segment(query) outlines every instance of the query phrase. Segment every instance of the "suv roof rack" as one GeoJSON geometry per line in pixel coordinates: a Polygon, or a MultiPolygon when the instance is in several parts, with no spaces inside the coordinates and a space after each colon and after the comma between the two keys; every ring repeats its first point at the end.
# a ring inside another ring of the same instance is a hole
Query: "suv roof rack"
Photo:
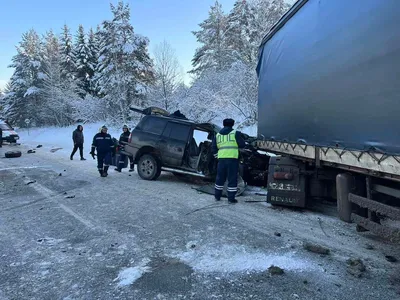
{"type": "Polygon", "coordinates": [[[188,120],[187,117],[178,110],[171,114],[168,111],[158,107],[152,106],[147,108],[143,108],[132,106],[131,105],[130,110],[146,115],[159,115],[167,117],[183,119],[188,120]]]}

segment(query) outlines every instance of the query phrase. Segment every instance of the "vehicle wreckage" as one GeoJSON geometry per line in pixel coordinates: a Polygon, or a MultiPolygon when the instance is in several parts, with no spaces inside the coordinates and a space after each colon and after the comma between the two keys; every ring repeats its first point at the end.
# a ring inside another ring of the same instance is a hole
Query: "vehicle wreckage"
{"type": "MultiPolygon", "coordinates": [[[[127,155],[133,156],[140,178],[147,180],[156,180],[162,171],[171,172],[181,178],[201,178],[205,181],[214,181],[217,173],[217,162],[212,153],[211,146],[213,137],[220,131],[221,127],[212,123],[199,123],[189,119],[178,110],[172,113],[158,107],[150,107],[146,108],[130,107],[131,110],[143,115],[135,128],[131,132],[128,143],[125,144],[121,152],[127,155]]],[[[252,145],[256,138],[243,133],[242,134],[246,144],[245,148],[239,150],[240,168],[239,166],[238,195],[242,193],[246,185],[263,186],[267,184],[269,156],[256,150],[252,145]]]]}

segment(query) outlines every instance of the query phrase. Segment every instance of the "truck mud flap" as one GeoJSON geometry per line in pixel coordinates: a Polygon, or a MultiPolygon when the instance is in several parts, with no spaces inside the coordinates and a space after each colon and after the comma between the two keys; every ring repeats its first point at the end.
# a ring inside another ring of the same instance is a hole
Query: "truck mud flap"
{"type": "MultiPolygon", "coordinates": [[[[351,216],[351,220],[358,225],[372,232],[377,235],[381,236],[391,241],[396,243],[400,243],[400,228],[392,227],[388,225],[383,225],[378,221],[374,220],[371,218],[366,218],[352,212],[351,216]]],[[[396,221],[400,221],[400,209],[395,207],[389,206],[379,202],[372,200],[350,193],[348,196],[349,201],[357,205],[362,208],[368,209],[369,211],[377,214],[382,215],[391,220],[396,221]]]]}
{"type": "Polygon", "coordinates": [[[271,157],[270,159],[268,171],[268,187],[267,202],[273,205],[284,206],[299,207],[303,208],[306,207],[306,181],[305,176],[301,174],[304,170],[304,165],[300,162],[287,157],[278,157],[271,157]]]}

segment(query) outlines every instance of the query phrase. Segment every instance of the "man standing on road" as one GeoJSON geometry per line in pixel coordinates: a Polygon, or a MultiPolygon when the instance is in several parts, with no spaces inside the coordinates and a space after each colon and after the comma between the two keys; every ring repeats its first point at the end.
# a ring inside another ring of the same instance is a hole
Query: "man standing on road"
{"type": "Polygon", "coordinates": [[[223,188],[227,178],[228,180],[228,184],[227,191],[229,203],[237,203],[235,196],[237,192],[237,182],[239,167],[239,148],[245,148],[245,143],[240,132],[233,129],[234,121],[233,119],[224,119],[223,124],[224,128],[219,131],[213,139],[212,148],[214,155],[218,160],[217,174],[215,186],[215,200],[219,201],[222,195],[223,188]]]}
{"type": "Polygon", "coordinates": [[[76,129],[73,131],[72,140],[73,138],[74,147],[72,152],[70,156],[70,160],[73,160],[73,157],[79,147],[81,160],[86,160],[83,156],[83,146],[84,142],[83,127],[82,125],[78,125],[76,129]]]}
{"type": "Polygon", "coordinates": [[[98,165],[97,165],[99,173],[100,173],[101,177],[105,177],[109,174],[107,172],[112,160],[112,153],[114,149],[114,144],[112,140],[111,135],[107,133],[108,129],[106,126],[102,126],[101,131],[94,136],[90,153],[94,160],[95,153],[94,155],[95,148],[97,151],[97,161],[98,165]]]}
{"type": "MultiPolygon", "coordinates": [[[[126,143],[128,143],[130,133],[129,129],[127,125],[124,125],[123,128],[123,132],[120,136],[119,142],[119,146],[122,150],[126,143]]],[[[119,161],[117,165],[117,168],[115,168],[116,171],[121,172],[123,166],[125,161],[126,155],[122,154],[120,154],[119,159],[119,161]]],[[[133,157],[131,156],[129,156],[130,165],[130,169],[129,172],[133,172],[134,170],[134,164],[133,157]]]]}

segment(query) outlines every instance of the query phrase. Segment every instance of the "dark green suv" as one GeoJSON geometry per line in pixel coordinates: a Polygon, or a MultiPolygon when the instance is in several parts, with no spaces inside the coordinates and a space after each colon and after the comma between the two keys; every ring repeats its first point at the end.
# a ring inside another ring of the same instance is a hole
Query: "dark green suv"
{"type": "Polygon", "coordinates": [[[139,110],[145,115],[132,131],[128,143],[124,146],[123,153],[134,157],[139,176],[146,180],[153,180],[157,179],[162,171],[168,171],[177,174],[184,174],[211,179],[216,175],[216,161],[211,152],[211,145],[213,136],[221,129],[218,126],[210,123],[198,123],[189,120],[184,117],[171,115],[162,110],[151,108],[147,110],[139,110]]]}

